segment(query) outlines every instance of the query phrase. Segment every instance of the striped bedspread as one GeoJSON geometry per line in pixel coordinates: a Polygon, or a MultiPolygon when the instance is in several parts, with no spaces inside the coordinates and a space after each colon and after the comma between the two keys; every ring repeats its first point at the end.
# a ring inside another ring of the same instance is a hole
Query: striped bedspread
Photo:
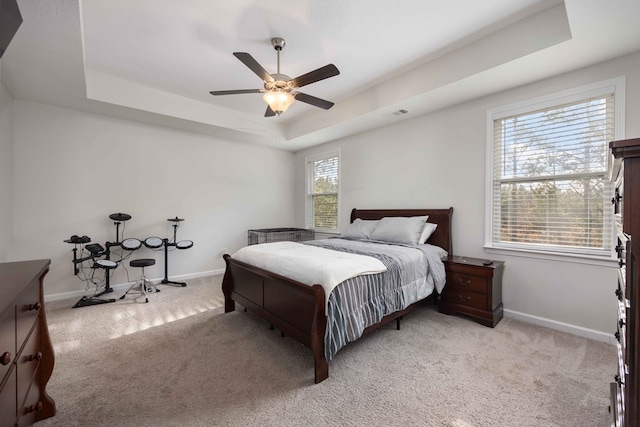
{"type": "Polygon", "coordinates": [[[302,242],[306,244],[340,251],[372,256],[381,261],[388,270],[381,273],[358,276],[347,280],[338,285],[329,296],[327,313],[327,325],[325,333],[325,356],[330,362],[337,352],[349,342],[356,340],[361,336],[365,328],[378,322],[386,315],[406,308],[413,303],[430,295],[435,288],[439,294],[442,290],[445,282],[445,271],[442,259],[447,253],[441,248],[430,245],[405,246],[400,245],[334,238],[302,242]]]}

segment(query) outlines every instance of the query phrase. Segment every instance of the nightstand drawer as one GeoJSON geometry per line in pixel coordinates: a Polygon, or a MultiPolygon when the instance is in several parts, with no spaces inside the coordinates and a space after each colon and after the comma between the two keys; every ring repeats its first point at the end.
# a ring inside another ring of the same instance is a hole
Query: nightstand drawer
{"type": "Polygon", "coordinates": [[[483,310],[487,309],[487,295],[463,290],[459,289],[450,289],[443,294],[443,300],[452,304],[458,304],[483,310]]]}
{"type": "Polygon", "coordinates": [[[447,286],[460,290],[480,293],[485,294],[488,292],[487,279],[483,277],[469,275],[460,273],[450,272],[447,277],[447,286]]]}

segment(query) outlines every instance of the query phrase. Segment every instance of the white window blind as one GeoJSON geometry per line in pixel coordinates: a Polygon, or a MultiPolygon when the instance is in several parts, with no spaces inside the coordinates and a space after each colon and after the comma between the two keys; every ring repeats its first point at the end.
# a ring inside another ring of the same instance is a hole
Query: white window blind
{"type": "Polygon", "coordinates": [[[492,239],[493,245],[546,251],[611,256],[612,232],[611,186],[606,179],[609,152],[607,143],[614,139],[614,94],[610,93],[500,118],[493,121],[493,164],[492,239]]]}
{"type": "Polygon", "coordinates": [[[307,228],[312,228],[318,231],[334,232],[338,231],[339,178],[339,156],[334,153],[323,156],[307,159],[307,191],[306,224],[307,228]]]}

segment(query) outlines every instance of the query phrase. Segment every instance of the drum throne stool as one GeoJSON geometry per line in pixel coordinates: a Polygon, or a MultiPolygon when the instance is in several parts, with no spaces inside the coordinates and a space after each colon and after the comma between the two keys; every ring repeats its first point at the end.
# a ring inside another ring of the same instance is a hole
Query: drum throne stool
{"type": "Polygon", "coordinates": [[[128,293],[132,292],[134,287],[139,287],[139,293],[145,297],[145,302],[148,303],[148,292],[161,292],[156,287],[150,280],[146,279],[145,275],[144,268],[150,266],[155,265],[155,259],[136,259],[130,261],[130,266],[142,268],[142,274],[139,280],[132,284],[126,292],[119,299],[124,299],[128,293]]]}

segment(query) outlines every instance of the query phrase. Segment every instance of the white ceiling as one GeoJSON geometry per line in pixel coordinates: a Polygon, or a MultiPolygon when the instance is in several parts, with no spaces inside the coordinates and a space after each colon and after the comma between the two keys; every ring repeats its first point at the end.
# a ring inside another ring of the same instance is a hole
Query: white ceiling
{"type": "Polygon", "coordinates": [[[0,62],[2,83],[14,97],[200,132],[231,139],[294,151],[432,111],[467,100],[631,53],[640,51],[640,0],[397,0],[283,0],[266,2],[259,0],[79,0],[18,0],[24,21],[0,62]],[[209,90],[259,89],[263,82],[231,53],[248,51],[268,72],[276,73],[276,56],[269,39],[283,36],[287,43],[281,54],[281,73],[294,77],[330,63],[337,65],[341,75],[303,87],[304,92],[336,103],[327,111],[297,102],[279,117],[263,118],[266,107],[259,93],[213,97],[209,90]],[[391,114],[401,108],[410,111],[402,116],[391,114]]]}

